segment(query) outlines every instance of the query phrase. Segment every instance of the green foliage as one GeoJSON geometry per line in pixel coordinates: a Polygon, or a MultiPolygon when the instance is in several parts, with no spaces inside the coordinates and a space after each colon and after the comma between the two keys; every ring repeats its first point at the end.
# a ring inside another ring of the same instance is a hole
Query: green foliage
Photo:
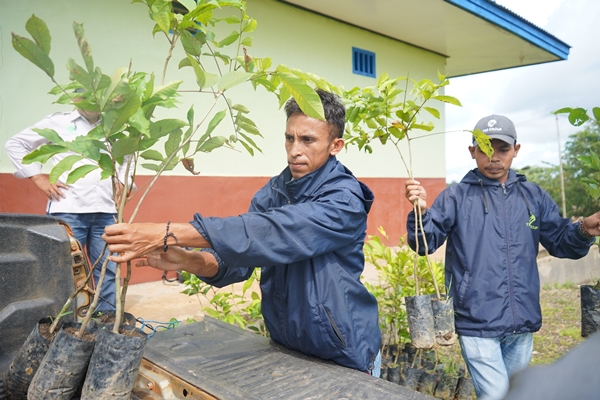
{"type": "MultiPolygon", "coordinates": [[[[389,247],[383,243],[382,237],[388,239],[385,232],[381,226],[379,230],[381,236],[370,236],[364,245],[365,260],[377,269],[379,277],[379,283],[375,285],[365,282],[365,287],[377,298],[379,309],[379,320],[383,338],[382,353],[387,356],[390,345],[396,345],[400,348],[402,344],[410,341],[404,298],[408,296],[414,296],[416,292],[414,265],[415,252],[406,245],[405,238],[401,238],[397,247],[389,247]]],[[[426,283],[418,285],[420,294],[435,294],[435,287],[430,278],[430,273],[426,257],[417,257],[417,279],[426,283]]],[[[436,282],[440,285],[444,285],[444,267],[442,262],[431,262],[436,282]]]]}
{"type": "Polygon", "coordinates": [[[13,34],[13,46],[20,54],[43,70],[57,86],[50,92],[59,96],[57,103],[72,104],[84,110],[102,114],[101,124],[85,137],[72,142],[64,142],[54,131],[52,143],[41,147],[27,156],[26,162],[46,162],[52,155],[69,150],[92,162],[96,167],[71,171],[75,158],[54,167],[51,177],[54,183],[62,174],[70,172],[68,180],[73,182],[95,169],[101,168],[103,177],[116,176],[116,163],[131,162],[132,171],[139,165],[158,174],[172,169],[183,159],[191,160],[197,153],[210,152],[222,146],[233,147],[239,142],[252,156],[256,150],[261,151],[254,138],[262,136],[256,125],[248,116],[249,111],[245,106],[233,103],[226,94],[230,89],[249,82],[255,90],[259,86],[277,95],[282,105],[292,94],[305,114],[315,118],[324,119],[322,104],[313,87],[338,90],[320,77],[280,65],[271,70],[271,58],[253,59],[246,51],[253,41],[249,35],[257,27],[257,22],[246,14],[245,1],[183,1],[178,8],[173,8],[171,0],[133,0],[146,6],[150,17],[155,23],[152,34],[163,34],[169,45],[162,78],[163,82],[171,54],[177,45],[185,51],[185,56],[179,63],[179,68],[193,68],[199,93],[211,94],[215,102],[196,123],[193,109],[188,110],[186,119],[156,119],[154,115],[157,108],[174,108],[178,103],[178,89],[182,82],[177,80],[166,84],[156,85],[154,72],[133,72],[130,67],[117,69],[111,76],[105,74],[96,66],[82,24],[74,23],[73,28],[83,61],[83,66],[72,59],[67,60],[70,84],[58,84],[54,79],[54,64],[50,58],[51,38],[45,22],[34,15],[27,23],[26,28],[33,40],[13,34]],[[213,131],[225,118],[230,113],[234,134],[229,136],[213,136],[213,131]],[[221,39],[213,28],[218,24],[229,24],[238,26],[235,30],[221,39]],[[234,14],[225,18],[218,18],[212,13],[218,9],[229,9],[234,14]],[[211,116],[212,109],[221,100],[227,108],[211,116]],[[70,91],[76,88],[84,89],[79,99],[70,91]],[[102,158],[101,154],[108,154],[110,158],[102,158]],[[205,65],[215,66],[210,71],[205,65]],[[203,130],[204,121],[210,121],[203,130]]]}
{"type": "MultiPolygon", "coordinates": [[[[569,136],[563,155],[563,165],[564,183],[567,214],[566,217],[576,218],[593,214],[597,211],[600,204],[600,190],[598,186],[600,179],[600,161],[597,156],[600,152],[600,127],[588,125],[581,131],[569,136]]],[[[545,166],[527,167],[517,171],[526,175],[527,179],[539,185],[549,193],[556,203],[561,204],[559,166],[545,166]]]]}
{"type": "MultiPolygon", "coordinates": [[[[140,166],[155,173],[138,202],[129,222],[133,221],[143,200],[162,172],[174,169],[180,161],[193,175],[193,156],[224,147],[234,148],[238,142],[251,154],[260,149],[254,139],[262,137],[256,125],[248,116],[249,109],[229,99],[231,89],[250,83],[255,91],[259,86],[276,95],[281,106],[292,94],[306,116],[324,120],[323,107],[314,87],[338,90],[320,77],[280,65],[271,70],[271,58],[253,59],[246,50],[253,42],[249,35],[257,26],[257,22],[246,14],[246,3],[241,0],[180,0],[176,4],[169,0],[132,0],[145,6],[154,25],[152,35],[163,35],[168,45],[159,84],[154,73],[133,70],[133,60],[129,66],[119,68],[109,75],[96,65],[82,23],[73,22],[72,26],[83,64],[70,58],[66,61],[69,83],[58,83],[55,79],[54,63],[50,57],[51,36],[45,21],[33,15],[24,26],[32,39],[12,33],[12,44],[16,51],[43,71],[56,86],[49,92],[57,97],[56,103],[73,105],[91,116],[101,116],[98,125],[87,134],[67,143],[58,133],[48,128],[37,132],[51,141],[26,156],[23,161],[45,163],[55,154],[71,151],[75,154],[56,164],[49,175],[53,183],[67,173],[66,184],[73,183],[95,170],[100,170],[102,179],[112,178],[113,188],[120,181],[119,175],[125,176],[123,193],[129,194],[134,182],[129,180],[140,166]],[[170,59],[179,45],[185,54],[177,67],[193,69],[199,95],[208,95],[212,102],[197,119],[193,106],[186,111],[185,118],[158,119],[156,110],[177,108],[181,80],[165,81],[170,59]],[[224,121],[230,121],[233,134],[226,136],[215,135],[215,129],[224,121]],[[214,27],[218,24],[235,25],[235,29],[227,36],[221,38],[214,27]],[[233,14],[221,19],[212,13],[216,9],[233,14]],[[84,159],[89,162],[80,167],[77,162],[84,159]]],[[[213,300],[218,313],[229,322],[247,325],[242,317],[228,308],[229,300],[239,304],[234,295],[217,294],[213,300]]],[[[123,196],[117,207],[117,222],[123,222],[123,211],[129,196],[123,196]]],[[[253,297],[249,313],[256,317],[260,315],[260,300],[253,297]]],[[[124,303],[121,298],[120,281],[117,280],[117,311],[124,303]]],[[[258,325],[257,330],[264,334],[264,325],[258,325]]],[[[88,316],[82,325],[81,333],[89,321],[88,316]]],[[[128,262],[128,278],[132,267],[128,262]]],[[[116,274],[121,276],[119,263],[116,274]]]]}
{"type": "Polygon", "coordinates": [[[244,282],[240,293],[236,284],[220,289],[206,283],[199,279],[196,275],[183,271],[184,283],[186,288],[182,293],[192,296],[196,296],[200,302],[200,295],[210,303],[201,309],[209,316],[254,332],[263,336],[268,337],[268,332],[264,323],[261,311],[261,302],[260,293],[253,291],[249,291],[253,283],[260,281],[260,274],[259,269],[255,269],[249,279],[244,282]]]}
{"type": "MultiPolygon", "coordinates": [[[[439,83],[434,83],[430,80],[424,79],[417,81],[404,77],[391,78],[385,72],[379,77],[376,86],[361,88],[355,87],[347,91],[343,91],[343,96],[347,101],[346,128],[344,138],[347,146],[352,145],[357,145],[359,149],[369,153],[373,152],[372,142],[379,142],[384,145],[390,142],[400,151],[398,147],[399,142],[405,139],[409,141],[417,137],[412,135],[414,130],[430,132],[434,129],[434,125],[431,121],[427,122],[420,115],[425,111],[432,117],[439,119],[441,114],[437,109],[426,105],[432,100],[459,106],[462,105],[456,98],[439,94],[441,88],[450,84],[444,75],[438,74],[439,83]],[[412,90],[407,92],[408,82],[412,82],[412,90]],[[404,84],[404,88],[399,87],[400,83],[404,84]]],[[[406,169],[412,178],[412,172],[410,166],[405,162],[406,169]]]]}
{"type": "Polygon", "coordinates": [[[574,126],[581,126],[587,124],[582,131],[570,136],[571,140],[567,144],[565,151],[565,176],[574,178],[576,181],[567,180],[569,188],[565,187],[566,196],[570,204],[573,216],[586,216],[596,212],[600,203],[600,107],[593,107],[590,114],[585,108],[570,108],[566,107],[554,112],[556,114],[567,113],[569,122],[574,126]],[[581,201],[582,192],[586,193],[593,201],[581,201]]]}

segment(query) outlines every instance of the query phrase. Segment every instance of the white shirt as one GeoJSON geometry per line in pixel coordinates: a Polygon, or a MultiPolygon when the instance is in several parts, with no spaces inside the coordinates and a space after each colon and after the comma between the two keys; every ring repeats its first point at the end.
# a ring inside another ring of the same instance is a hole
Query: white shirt
{"type": "MultiPolygon", "coordinates": [[[[42,173],[42,167],[41,163],[22,164],[23,157],[42,145],[51,142],[32,130],[36,129],[53,129],[65,141],[72,141],[78,136],[85,135],[99,123],[92,125],[77,111],[70,112],[60,112],[49,115],[34,125],[27,128],[9,139],[5,145],[5,149],[16,170],[14,176],[19,179],[28,178],[42,173]]],[[[115,203],[112,199],[112,183],[110,178],[101,180],[101,169],[96,169],[69,186],[69,190],[61,189],[66,197],[59,200],[49,200],[47,207],[47,213],[116,213],[115,203]]],[[[74,152],[65,152],[54,155],[51,159],[53,166],[62,160],[74,152]]],[[[84,159],[74,163],[71,171],[80,166],[88,164],[95,165],[91,161],[84,159]]],[[[119,179],[124,182],[125,166],[120,165],[118,172],[119,179]]],[[[59,179],[60,183],[65,183],[69,173],[64,173],[59,179]]]]}

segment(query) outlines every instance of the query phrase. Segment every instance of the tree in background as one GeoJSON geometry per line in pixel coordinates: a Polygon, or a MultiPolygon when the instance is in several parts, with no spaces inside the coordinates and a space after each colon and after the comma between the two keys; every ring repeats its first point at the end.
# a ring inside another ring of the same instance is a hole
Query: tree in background
{"type": "Polygon", "coordinates": [[[600,181],[600,172],[587,162],[585,158],[580,157],[591,153],[600,154],[600,126],[593,124],[587,124],[583,130],[570,136],[570,140],[566,143],[564,158],[565,178],[565,191],[567,202],[567,211],[570,216],[578,217],[590,215],[598,211],[599,205],[598,198],[590,197],[588,180],[600,181]]]}
{"type": "MultiPolygon", "coordinates": [[[[590,180],[600,181],[600,173],[580,156],[592,153],[600,154],[600,127],[594,124],[584,125],[583,130],[569,136],[563,155],[563,163],[567,217],[579,217],[593,214],[598,210],[599,202],[589,195],[589,186],[586,182],[590,180]]],[[[536,183],[548,192],[557,203],[561,205],[560,180],[558,166],[551,165],[549,166],[529,166],[517,171],[526,175],[528,180],[536,183]]]]}

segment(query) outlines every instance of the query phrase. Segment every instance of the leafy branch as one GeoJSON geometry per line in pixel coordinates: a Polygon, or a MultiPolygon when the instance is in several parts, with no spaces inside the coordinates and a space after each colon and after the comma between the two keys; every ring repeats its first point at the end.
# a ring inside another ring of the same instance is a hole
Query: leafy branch
{"type": "MultiPolygon", "coordinates": [[[[86,135],[79,136],[73,141],[65,141],[54,129],[37,130],[49,142],[24,157],[24,163],[45,163],[55,155],[73,152],[51,168],[50,179],[53,183],[61,179],[70,185],[94,171],[99,171],[102,179],[112,179],[114,189],[123,184],[123,195],[118,200],[114,191],[118,221],[122,222],[126,203],[135,197],[131,195],[138,165],[155,173],[139,199],[129,222],[133,221],[142,203],[160,175],[175,168],[180,162],[194,175],[193,158],[198,153],[207,153],[221,147],[232,148],[238,143],[250,154],[261,150],[254,138],[262,136],[257,126],[249,117],[249,108],[231,101],[227,92],[234,87],[250,83],[255,91],[259,86],[278,97],[280,107],[293,95],[306,116],[324,120],[324,111],[315,87],[339,90],[318,76],[279,65],[272,69],[271,58],[252,58],[246,49],[253,43],[250,34],[258,23],[246,14],[245,1],[217,0],[207,1],[181,0],[177,2],[184,7],[175,9],[171,0],[133,0],[146,6],[149,16],[155,23],[151,34],[161,33],[168,41],[167,54],[162,69],[160,86],[156,84],[154,72],[133,71],[133,62],[107,76],[95,63],[82,24],[73,23],[73,28],[84,65],[68,59],[69,83],[59,84],[55,79],[54,63],[50,57],[51,35],[44,21],[34,15],[26,22],[26,28],[32,39],[13,34],[12,44],[16,51],[47,74],[55,85],[50,93],[58,96],[57,103],[74,105],[86,113],[92,113],[100,117],[98,124],[86,135]],[[197,89],[191,92],[213,95],[213,101],[196,125],[193,106],[188,111],[185,119],[169,118],[157,119],[156,109],[172,109],[177,107],[183,81],[177,80],[164,84],[176,46],[181,46],[186,55],[178,62],[178,68],[193,68],[197,89]],[[234,133],[228,137],[215,134],[217,128],[229,113],[234,133]],[[219,37],[212,28],[220,23],[235,24],[238,28],[225,37],[219,37]],[[224,8],[233,10],[234,15],[218,19],[212,12],[224,8]],[[222,111],[213,112],[221,100],[227,105],[222,111]],[[204,65],[215,65],[211,71],[204,65]],[[233,54],[226,54],[233,47],[233,54]]],[[[122,314],[131,267],[128,262],[126,279],[117,292],[117,314],[122,314]]],[[[100,278],[89,314],[93,312],[102,282],[100,278]]],[[[114,327],[118,333],[119,318],[114,327]]],[[[120,274],[117,270],[117,280],[120,285],[120,274]]],[[[107,267],[103,264],[101,278],[107,267]]]]}

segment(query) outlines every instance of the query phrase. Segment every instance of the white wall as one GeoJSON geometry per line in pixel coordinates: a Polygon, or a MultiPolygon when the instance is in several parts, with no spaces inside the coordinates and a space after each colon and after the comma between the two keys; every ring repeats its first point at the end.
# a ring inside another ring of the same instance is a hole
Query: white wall
{"type": "MultiPolygon", "coordinates": [[[[126,66],[132,61],[134,71],[154,71],[160,78],[167,50],[166,40],[158,33],[154,39],[151,34],[152,24],[143,5],[117,0],[42,1],[38,0],[20,1],[0,0],[0,142],[2,146],[11,135],[52,112],[69,109],[52,103],[54,97],[46,94],[54,85],[45,74],[18,54],[12,47],[10,32],[26,36],[25,21],[34,13],[48,24],[52,37],[51,57],[55,61],[58,83],[67,83],[66,60],[71,57],[82,63],[71,25],[73,21],[82,22],[97,65],[108,75],[118,67],[126,66]]],[[[408,74],[416,80],[424,78],[437,79],[437,70],[444,71],[444,57],[272,0],[248,0],[248,14],[258,20],[258,28],[253,34],[253,46],[247,50],[255,57],[272,57],[274,65],[283,64],[322,76],[333,83],[347,87],[375,85],[376,79],[353,74],[351,68],[351,50],[353,46],[377,53],[377,76],[386,71],[393,77],[408,74]]],[[[257,142],[264,152],[251,157],[240,146],[240,151],[220,149],[211,154],[195,156],[196,167],[203,175],[224,176],[272,176],[286,167],[283,146],[285,117],[275,96],[262,89],[254,92],[249,85],[232,89],[230,95],[234,103],[244,103],[251,111],[250,117],[256,122],[264,137],[257,142]]],[[[353,146],[338,156],[358,177],[406,177],[406,172],[395,149],[376,146],[374,154],[365,156],[353,146]]],[[[438,135],[414,141],[412,145],[412,171],[418,177],[445,177],[444,136],[438,135]]],[[[159,116],[184,119],[188,108],[193,103],[198,120],[210,99],[206,95],[184,94],[179,110],[164,111],[159,116]]],[[[185,79],[181,89],[198,89],[190,69],[178,70],[177,65],[184,53],[177,50],[168,69],[167,81],[185,79]]],[[[0,172],[11,173],[13,168],[2,149],[0,155],[0,172]]],[[[445,115],[442,104],[431,104],[442,111],[442,120],[434,120],[436,133],[444,130],[445,115]]],[[[223,122],[219,133],[229,136],[232,127],[223,122]]],[[[171,173],[186,175],[182,167],[171,173]]],[[[233,30],[233,26],[226,26],[224,33],[233,30]]],[[[214,110],[225,109],[220,103],[214,110]]]]}

